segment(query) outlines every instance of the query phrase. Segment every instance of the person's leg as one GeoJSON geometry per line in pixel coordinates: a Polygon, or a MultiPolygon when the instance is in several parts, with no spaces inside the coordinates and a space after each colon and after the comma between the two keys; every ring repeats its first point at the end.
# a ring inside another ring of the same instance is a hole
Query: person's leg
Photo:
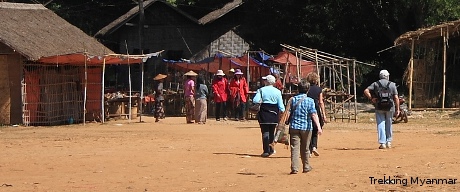
{"type": "Polygon", "coordinates": [[[291,174],[296,174],[299,170],[299,163],[300,145],[301,140],[300,136],[300,132],[299,130],[291,129],[289,131],[290,135],[291,161],[291,174]]]}
{"type": "Polygon", "coordinates": [[[228,120],[228,113],[227,106],[227,102],[222,102],[222,116],[225,121],[228,120]]]}
{"type": "Polygon", "coordinates": [[[312,169],[310,165],[309,164],[309,153],[310,155],[309,147],[311,140],[312,131],[301,131],[300,134],[301,138],[300,145],[300,153],[302,161],[303,169],[303,173],[308,172],[312,169]]]}
{"type": "Polygon", "coordinates": [[[192,122],[191,121],[189,114],[190,107],[191,103],[189,99],[189,97],[185,97],[184,100],[185,98],[185,105],[186,121],[188,123],[192,122]]]}
{"type": "Polygon", "coordinates": [[[239,111],[240,109],[239,113],[240,113],[239,119],[241,120],[245,120],[244,112],[246,104],[245,102],[241,102],[240,105],[239,111]]]}
{"type": "Polygon", "coordinates": [[[262,157],[268,157],[270,154],[270,150],[269,133],[270,125],[266,124],[260,124],[262,137],[263,147],[263,152],[262,157]]]}
{"type": "Polygon", "coordinates": [[[274,134],[276,126],[276,124],[268,124],[269,137],[269,141],[268,141],[270,145],[269,150],[269,154],[271,155],[275,153],[274,146],[275,145],[272,145],[274,141],[274,134]]]}
{"type": "Polygon", "coordinates": [[[165,117],[164,101],[165,100],[161,100],[160,103],[160,109],[161,107],[160,114],[160,119],[164,119],[165,117]]]}
{"type": "Polygon", "coordinates": [[[394,112],[393,111],[389,111],[384,115],[386,115],[385,126],[385,132],[387,148],[391,148],[392,136],[392,118],[394,114],[394,112]]]}
{"type": "Polygon", "coordinates": [[[310,152],[311,154],[312,152],[315,156],[319,156],[319,151],[318,153],[317,148],[318,134],[317,136],[318,129],[315,123],[313,123],[313,130],[311,136],[311,140],[309,148],[310,152]]]}
{"type": "Polygon", "coordinates": [[[195,119],[195,123],[199,123],[200,121],[201,113],[200,115],[200,110],[202,106],[201,105],[200,99],[196,100],[196,106],[194,112],[195,119]]]}
{"type": "Polygon", "coordinates": [[[220,119],[220,115],[222,106],[222,102],[216,102],[215,116],[217,121],[221,120],[220,119]]]}
{"type": "Polygon", "coordinates": [[[158,122],[159,120],[159,114],[160,116],[159,111],[159,101],[155,101],[154,112],[155,122],[158,122]]]}
{"type": "Polygon", "coordinates": [[[202,106],[201,117],[201,121],[204,123],[206,123],[207,115],[207,99],[202,99],[202,106]]]}
{"type": "Polygon", "coordinates": [[[385,112],[376,110],[375,114],[376,114],[377,129],[378,133],[378,141],[380,145],[380,148],[385,148],[386,140],[385,126],[386,124],[386,117],[385,112]]]}

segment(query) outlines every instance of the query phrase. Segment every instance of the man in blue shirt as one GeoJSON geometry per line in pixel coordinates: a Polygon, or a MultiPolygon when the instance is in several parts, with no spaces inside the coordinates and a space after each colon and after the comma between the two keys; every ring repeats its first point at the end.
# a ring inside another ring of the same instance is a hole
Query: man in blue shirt
{"type": "Polygon", "coordinates": [[[307,80],[303,80],[298,84],[299,94],[293,97],[291,101],[290,112],[290,127],[289,131],[290,135],[291,153],[291,174],[297,174],[299,165],[299,153],[301,158],[303,166],[303,172],[305,173],[311,171],[311,167],[308,160],[310,152],[309,147],[313,129],[312,122],[315,123],[318,128],[318,135],[322,135],[322,130],[317,113],[315,108],[315,104],[313,99],[307,96],[308,91],[310,86],[307,80]]]}

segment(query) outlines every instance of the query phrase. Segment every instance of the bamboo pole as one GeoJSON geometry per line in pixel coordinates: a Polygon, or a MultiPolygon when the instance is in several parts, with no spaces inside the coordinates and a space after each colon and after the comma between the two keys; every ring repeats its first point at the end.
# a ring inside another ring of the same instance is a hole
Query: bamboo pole
{"type": "Polygon", "coordinates": [[[84,59],[85,57],[84,66],[84,87],[85,85],[84,90],[84,97],[83,112],[84,110],[83,115],[83,125],[86,125],[86,114],[87,110],[86,112],[87,95],[87,54],[85,49],[84,59]]]}
{"type": "Polygon", "coordinates": [[[249,52],[248,50],[247,54],[247,58],[248,56],[247,61],[247,83],[249,87],[250,79],[250,60],[249,56],[250,58],[249,52]]]}
{"type": "Polygon", "coordinates": [[[102,117],[101,122],[104,123],[105,121],[105,94],[104,96],[105,88],[105,71],[106,63],[106,59],[105,56],[103,60],[102,75],[102,83],[101,100],[102,117]]]}
{"type": "MultiPolygon", "coordinates": [[[[315,50],[315,63],[318,76],[320,76],[320,73],[318,59],[318,52],[319,51],[315,50]]],[[[321,78],[318,78],[318,86],[322,87],[321,86],[321,78]]]]}
{"type": "Polygon", "coordinates": [[[297,78],[298,82],[300,82],[300,78],[299,65],[300,62],[299,61],[298,53],[296,50],[295,54],[296,58],[296,68],[297,78]]]}
{"type": "Polygon", "coordinates": [[[448,32],[446,27],[446,30],[443,35],[444,44],[443,45],[443,78],[442,101],[442,109],[443,111],[445,107],[445,103],[446,85],[446,74],[447,56],[447,50],[448,32]]]}
{"type": "MultiPolygon", "coordinates": [[[[129,89],[129,96],[128,111],[128,120],[130,124],[131,122],[131,114],[132,116],[131,110],[132,100],[131,93],[132,89],[131,74],[130,61],[129,52],[127,44],[127,42],[125,39],[125,45],[128,58],[127,56],[128,73],[129,89]]],[[[122,108],[124,107],[123,105],[122,108]]]]}
{"type": "Polygon", "coordinates": [[[354,97],[354,106],[355,124],[357,121],[357,98],[356,81],[356,63],[354,59],[353,61],[353,75],[354,97]]]}
{"type": "Polygon", "coordinates": [[[414,53],[415,41],[416,40],[412,39],[411,48],[410,66],[409,73],[409,92],[408,105],[408,109],[411,110],[412,108],[412,98],[413,82],[414,58],[414,53]]]}

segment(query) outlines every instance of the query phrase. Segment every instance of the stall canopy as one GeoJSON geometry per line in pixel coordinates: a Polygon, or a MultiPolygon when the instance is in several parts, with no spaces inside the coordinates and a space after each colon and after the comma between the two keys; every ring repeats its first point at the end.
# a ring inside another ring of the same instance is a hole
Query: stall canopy
{"type": "Polygon", "coordinates": [[[282,51],[284,52],[279,52],[274,58],[269,60],[285,66],[287,74],[286,73],[287,81],[288,82],[296,82],[298,78],[297,79],[298,73],[298,69],[301,78],[306,77],[307,73],[314,72],[316,66],[315,62],[300,59],[291,53],[290,52],[282,51]],[[297,68],[299,64],[300,62],[300,69],[297,68]]]}
{"type": "Polygon", "coordinates": [[[220,69],[224,71],[228,71],[232,68],[244,68],[248,67],[248,62],[249,60],[249,67],[266,68],[268,72],[268,66],[264,64],[259,62],[250,56],[248,60],[248,56],[236,57],[229,58],[224,56],[217,54],[213,57],[207,58],[201,61],[193,63],[185,61],[178,61],[164,60],[164,62],[173,64],[170,66],[176,69],[185,71],[188,70],[193,70],[198,71],[202,70],[207,71],[211,73],[215,73],[216,71],[220,69]]]}
{"type": "Polygon", "coordinates": [[[84,65],[85,63],[89,66],[102,65],[105,58],[105,64],[136,64],[144,62],[149,58],[158,56],[162,51],[143,55],[133,55],[115,54],[111,54],[100,56],[90,55],[83,53],[78,53],[63,55],[58,55],[40,58],[37,62],[48,64],[57,64],[80,65],[84,65]]]}

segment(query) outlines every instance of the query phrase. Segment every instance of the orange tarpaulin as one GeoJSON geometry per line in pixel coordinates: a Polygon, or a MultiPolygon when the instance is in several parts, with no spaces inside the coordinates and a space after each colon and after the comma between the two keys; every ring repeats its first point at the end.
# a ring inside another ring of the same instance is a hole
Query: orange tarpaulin
{"type": "Polygon", "coordinates": [[[40,59],[36,61],[41,63],[48,64],[65,64],[80,65],[84,65],[86,59],[86,64],[89,65],[102,65],[104,61],[104,57],[106,59],[105,63],[108,64],[135,64],[142,63],[142,59],[137,56],[117,55],[95,56],[89,56],[82,53],[76,53],[74,54],[53,56],[40,58],[40,59]]]}
{"type": "MultiPolygon", "coordinates": [[[[280,52],[279,54],[272,59],[271,60],[283,65],[285,65],[287,74],[286,75],[286,82],[297,82],[298,78],[297,77],[297,67],[299,60],[296,56],[288,52],[280,52]]],[[[315,71],[315,66],[316,66],[315,62],[300,59],[300,75],[301,79],[306,77],[307,74],[315,71]]]]}

